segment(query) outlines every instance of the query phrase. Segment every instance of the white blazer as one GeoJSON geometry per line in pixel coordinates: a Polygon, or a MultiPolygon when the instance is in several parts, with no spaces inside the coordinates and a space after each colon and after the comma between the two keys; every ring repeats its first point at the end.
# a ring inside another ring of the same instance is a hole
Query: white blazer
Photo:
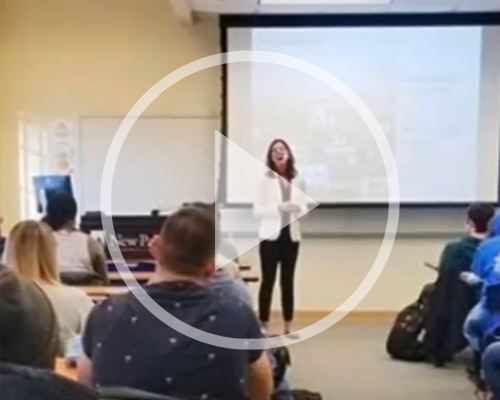
{"type": "MultiPolygon", "coordinates": [[[[255,217],[259,219],[259,238],[263,240],[277,240],[279,236],[282,225],[282,214],[278,206],[283,203],[282,196],[282,192],[279,179],[284,178],[269,176],[267,173],[262,179],[258,189],[254,203],[253,212],[255,217]]],[[[301,233],[300,224],[298,218],[307,213],[307,197],[304,192],[304,184],[300,179],[296,178],[291,181],[292,186],[291,191],[291,202],[297,204],[301,208],[300,212],[291,215],[291,219],[294,220],[290,225],[290,235],[292,241],[297,242],[301,240],[301,233]]]]}

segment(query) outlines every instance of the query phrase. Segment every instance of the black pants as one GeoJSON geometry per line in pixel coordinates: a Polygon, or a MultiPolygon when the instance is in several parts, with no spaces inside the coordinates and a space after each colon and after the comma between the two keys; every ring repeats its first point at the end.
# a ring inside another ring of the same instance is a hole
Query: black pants
{"type": "Polygon", "coordinates": [[[259,295],[259,317],[262,322],[269,322],[273,290],[277,274],[278,264],[280,265],[280,276],[281,294],[283,318],[287,322],[293,321],[294,312],[294,276],[299,247],[299,242],[292,242],[288,237],[280,238],[275,241],[262,241],[259,248],[262,273],[262,280],[259,295]]]}

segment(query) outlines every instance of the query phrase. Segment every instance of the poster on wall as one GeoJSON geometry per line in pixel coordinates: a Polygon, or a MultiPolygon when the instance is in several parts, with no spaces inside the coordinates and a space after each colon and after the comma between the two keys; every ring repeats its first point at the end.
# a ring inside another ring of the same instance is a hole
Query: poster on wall
{"type": "Polygon", "coordinates": [[[20,169],[19,173],[20,203],[22,218],[38,218],[38,204],[36,198],[36,190],[33,183],[33,178],[37,176],[52,175],[69,175],[75,190],[74,195],[78,200],[78,186],[76,177],[78,172],[76,167],[78,154],[78,119],[73,117],[53,117],[30,115],[21,113],[19,117],[19,147],[20,169]]]}
{"type": "Polygon", "coordinates": [[[50,129],[49,137],[50,143],[50,152],[51,168],[54,173],[64,175],[72,175],[75,173],[76,157],[76,137],[76,124],[71,120],[58,120],[53,123],[50,129]]]}

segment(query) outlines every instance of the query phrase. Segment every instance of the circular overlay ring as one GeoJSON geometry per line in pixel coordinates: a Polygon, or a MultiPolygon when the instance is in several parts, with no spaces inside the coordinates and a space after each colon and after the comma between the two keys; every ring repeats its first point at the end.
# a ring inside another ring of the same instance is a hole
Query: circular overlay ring
{"type": "Polygon", "coordinates": [[[332,326],[355,308],[371,289],[381,274],[391,252],[394,242],[398,225],[400,200],[399,195],[399,184],[396,164],[389,144],[381,126],[370,110],[358,96],[348,86],[326,71],[306,61],[280,53],[256,51],[236,51],[217,54],[194,61],[172,72],[147,91],[132,108],[122,122],[110,146],[104,165],[101,184],[101,204],[103,229],[106,233],[116,237],[112,219],[104,216],[112,214],[112,182],[115,168],[120,151],[131,129],[138,118],[154,100],[170,87],[184,78],[205,69],[231,63],[242,62],[260,62],[286,66],[310,75],[337,91],[359,114],[370,130],[382,155],[388,181],[388,217],[382,245],[370,270],[361,283],[345,302],[330,314],[313,324],[296,332],[293,338],[286,335],[269,338],[249,339],[241,339],[219,336],[195,328],[176,318],[161,307],[152,299],[134,278],[130,278],[130,272],[118,245],[110,248],[111,257],[127,286],[145,308],[160,320],[180,333],[192,339],[214,346],[233,349],[268,349],[299,342],[317,335],[332,326]]]}

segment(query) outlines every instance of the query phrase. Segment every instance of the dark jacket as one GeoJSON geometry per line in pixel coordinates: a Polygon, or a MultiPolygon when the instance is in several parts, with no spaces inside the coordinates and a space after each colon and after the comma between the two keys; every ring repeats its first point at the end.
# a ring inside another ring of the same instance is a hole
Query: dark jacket
{"type": "Polygon", "coordinates": [[[462,328],[467,315],[474,306],[477,298],[477,290],[460,280],[460,273],[470,271],[473,258],[477,248],[482,240],[468,236],[450,243],[445,248],[441,257],[437,279],[433,296],[430,301],[426,322],[426,333],[424,341],[425,351],[436,364],[443,364],[451,360],[455,354],[465,348],[467,343],[462,333],[462,328]]]}
{"type": "Polygon", "coordinates": [[[8,267],[0,265],[0,361],[42,368],[53,368],[59,346],[59,331],[55,313],[49,300],[41,288],[31,281],[18,276],[8,267]]]}
{"type": "Polygon", "coordinates": [[[0,366],[1,394],[2,399],[11,400],[97,400],[98,396],[96,392],[68,379],[56,375],[48,370],[44,370],[11,364],[2,364],[0,366]]]}
{"type": "Polygon", "coordinates": [[[0,364],[1,398],[4,400],[180,400],[182,399],[165,396],[160,396],[125,388],[107,388],[97,391],[53,373],[51,371],[10,364],[0,364]]]}

